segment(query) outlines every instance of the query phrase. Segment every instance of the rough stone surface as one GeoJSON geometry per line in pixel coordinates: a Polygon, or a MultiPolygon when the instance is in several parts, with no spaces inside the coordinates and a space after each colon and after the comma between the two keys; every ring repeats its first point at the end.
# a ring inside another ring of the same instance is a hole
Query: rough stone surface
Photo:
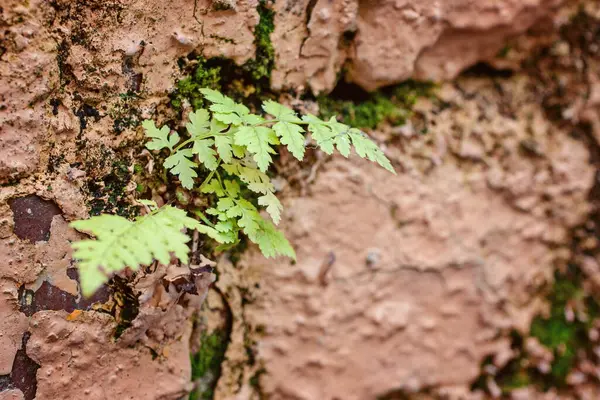
{"type": "Polygon", "coordinates": [[[26,315],[18,311],[18,294],[16,288],[7,281],[1,280],[0,285],[0,347],[0,375],[8,375],[11,371],[16,353],[22,346],[22,337],[27,328],[28,323],[26,315]]]}
{"type": "MultiPolygon", "coordinates": [[[[267,262],[252,252],[237,265],[220,260],[217,307],[230,308],[232,328],[216,399],[255,399],[260,391],[274,399],[373,399],[386,394],[429,387],[432,392],[415,398],[481,399],[468,388],[487,354],[500,366],[510,357],[509,331],[527,331],[532,317],[545,308],[537,290],[551,279],[555,261],[565,255],[569,228],[581,222],[590,205],[586,198],[594,177],[586,146],[546,118],[534,89],[540,82],[518,75],[510,78],[461,79],[438,90],[439,101],[421,101],[411,125],[422,134],[402,134],[385,127],[373,133],[400,172],[396,178],[365,162],[337,158],[321,163],[303,197],[288,193],[285,228],[298,251],[298,263],[267,262]]],[[[179,399],[191,390],[189,352],[199,348],[192,325],[212,278],[210,274],[194,275],[187,267],[153,266],[130,283],[137,314],[127,321],[122,291],[107,289],[98,305],[80,298],[69,243],[82,237],[67,222],[87,217],[93,201],[107,206],[97,212],[123,212],[122,204],[130,204],[135,195],[134,163],[150,174],[157,172],[154,158],[143,151],[139,122],[146,117],[171,122],[179,118],[167,107],[168,95],[181,75],[177,59],[192,52],[231,58],[240,65],[255,55],[253,30],[258,22],[257,0],[160,2],[155,0],[31,1],[6,0],[0,12],[0,381],[17,368],[37,376],[37,399],[86,398],[179,399]],[[48,199],[61,209],[45,223],[43,241],[23,239],[8,200],[30,196],[48,199]],[[39,366],[22,363],[28,354],[39,366]],[[117,340],[116,329],[128,325],[117,340]]],[[[336,1],[280,0],[271,5],[275,12],[273,87],[318,92],[332,90],[344,66],[349,79],[369,90],[411,77],[450,79],[471,64],[495,56],[510,37],[550,19],[558,26],[569,20],[555,9],[561,0],[336,1]]],[[[577,88],[560,96],[557,109],[567,120],[588,122],[597,141],[600,136],[598,64],[569,50],[569,44],[557,40],[550,52],[563,55],[543,86],[577,88]],[[563,68],[578,72],[574,75],[552,73],[563,68]]],[[[529,387],[515,392],[513,398],[572,398],[552,391],[542,395],[529,387]]],[[[0,399],[34,398],[33,386],[0,392],[0,399]]],[[[585,259],[584,268],[598,286],[598,259],[585,259]]],[[[598,398],[597,387],[585,384],[576,388],[580,398],[598,398]]],[[[494,64],[515,68],[523,59],[510,55],[494,64]]],[[[518,37],[524,48],[537,41],[518,37]]]]}
{"type": "Polygon", "coordinates": [[[104,313],[77,310],[69,314],[64,311],[40,311],[33,315],[29,325],[31,336],[27,345],[27,353],[40,367],[37,376],[37,398],[68,399],[78,398],[82,392],[90,399],[121,398],[136,399],[180,399],[191,390],[190,341],[193,326],[192,315],[198,310],[204,299],[209,285],[214,279],[211,274],[202,274],[195,279],[197,296],[178,292],[172,285],[165,289],[162,279],[169,279],[171,267],[159,266],[155,272],[140,279],[136,286],[141,302],[139,313],[130,326],[118,340],[113,339],[116,325],[112,316],[104,313]]]}
{"type": "Polygon", "coordinates": [[[508,38],[525,31],[538,21],[552,16],[563,0],[527,0],[478,1],[462,0],[442,1],[432,0],[417,2],[405,0],[386,0],[366,1],[352,0],[334,1],[314,0],[276,2],[275,31],[272,38],[276,52],[276,69],[273,73],[272,83],[275,88],[290,88],[303,87],[306,83],[314,92],[331,91],[343,64],[348,68],[348,78],[366,89],[371,90],[412,78],[427,80],[453,79],[463,70],[481,60],[492,59],[505,44],[508,38]]]}
{"type": "Polygon", "coordinates": [[[293,266],[281,261],[267,262],[257,257],[244,260],[250,274],[262,274],[256,302],[246,306],[244,312],[249,325],[263,327],[264,334],[255,336],[258,355],[268,372],[261,376],[262,389],[275,398],[322,399],[371,399],[400,388],[411,391],[429,387],[467,391],[486,355],[493,355],[499,367],[511,352],[507,333],[512,329],[527,333],[532,317],[543,309],[535,290],[551,279],[555,261],[568,241],[568,229],[581,222],[588,210],[586,198],[595,176],[585,145],[545,121],[543,112],[529,92],[526,77],[492,83],[488,80],[468,79],[441,88],[439,95],[445,105],[443,109],[425,101],[419,107],[429,131],[424,138],[401,139],[387,150],[401,172],[397,177],[367,163],[336,158],[318,176],[309,197],[289,200],[285,229],[296,248],[299,262],[293,266]],[[523,152],[524,143],[535,143],[538,154],[523,152]],[[502,93],[512,93],[509,100],[502,93]]]}
{"type": "Polygon", "coordinates": [[[23,394],[20,390],[16,389],[13,389],[1,392],[0,393],[0,400],[24,400],[24,398],[23,394]]]}
{"type": "Polygon", "coordinates": [[[8,0],[3,2],[0,17],[2,52],[0,56],[0,142],[0,183],[5,183],[33,172],[37,166],[43,141],[47,134],[47,121],[44,117],[44,102],[55,87],[57,72],[54,53],[56,44],[52,40],[47,28],[43,26],[44,11],[43,0],[24,3],[18,0],[8,0]]]}
{"type": "MultiPolygon", "coordinates": [[[[120,398],[143,399],[176,399],[185,394],[190,375],[188,357],[188,349],[185,341],[171,336],[164,341],[166,347],[163,353],[159,353],[159,360],[153,360],[152,350],[143,346],[127,347],[113,342],[111,337],[114,326],[112,317],[103,313],[83,312],[76,319],[69,320],[69,314],[63,311],[45,311],[34,314],[30,324],[32,335],[28,344],[28,355],[41,365],[38,374],[38,398],[59,399],[72,399],[83,395],[91,399],[120,398]]],[[[182,332],[185,336],[191,329],[180,311],[177,317],[169,322],[183,325],[182,332]]]]}

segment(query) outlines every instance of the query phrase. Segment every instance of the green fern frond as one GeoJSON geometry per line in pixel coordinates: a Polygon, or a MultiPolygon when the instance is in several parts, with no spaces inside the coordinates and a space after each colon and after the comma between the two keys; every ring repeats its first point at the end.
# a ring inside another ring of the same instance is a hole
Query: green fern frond
{"type": "Polygon", "coordinates": [[[211,103],[208,110],[200,109],[190,113],[186,125],[188,137],[181,141],[180,135],[165,126],[158,128],[153,121],[144,121],[142,125],[148,139],[147,148],[155,151],[169,149],[169,155],[162,164],[170,173],[178,177],[184,188],[209,195],[215,204],[204,211],[193,211],[202,223],[186,216],[184,211],[168,206],[157,209],[153,202],[139,201],[153,210],[150,214],[138,218],[132,222],[118,216],[104,215],[71,224],[76,229],[92,233],[97,240],[84,240],[73,245],[79,264],[83,293],[88,296],[106,280],[108,276],[128,266],[134,269],[155,259],[163,263],[169,262],[172,253],[183,262],[187,262],[188,236],[181,232],[185,227],[194,229],[222,244],[217,249],[229,248],[240,242],[240,232],[256,243],[266,258],[281,255],[295,258],[294,249],[274,224],[280,223],[283,206],[275,194],[275,188],[267,172],[280,141],[298,161],[303,159],[307,140],[304,135],[309,132],[311,140],[325,153],[332,154],[336,150],[345,157],[349,157],[353,147],[359,157],[366,158],[395,173],[392,165],[383,152],[366,134],[337,121],[334,116],[326,122],[313,115],[298,116],[295,111],[269,99],[262,104],[263,111],[274,118],[268,119],[251,113],[247,107],[214,90],[200,89],[205,99],[211,103]],[[262,217],[261,211],[266,211],[273,223],[262,217]],[[206,174],[205,181],[199,184],[195,179],[206,174]]]}
{"type": "Polygon", "coordinates": [[[130,221],[125,218],[114,215],[102,215],[93,217],[89,219],[72,222],[71,226],[80,231],[92,234],[96,240],[84,240],[73,243],[74,259],[78,260],[81,288],[84,296],[91,296],[114,273],[121,271],[127,267],[136,270],[142,265],[148,265],[155,259],[164,264],[169,264],[172,254],[182,262],[187,264],[189,248],[186,244],[191,238],[182,232],[183,228],[198,229],[200,224],[195,219],[188,217],[185,211],[167,205],[146,215],[138,217],[135,221],[130,221]]]}

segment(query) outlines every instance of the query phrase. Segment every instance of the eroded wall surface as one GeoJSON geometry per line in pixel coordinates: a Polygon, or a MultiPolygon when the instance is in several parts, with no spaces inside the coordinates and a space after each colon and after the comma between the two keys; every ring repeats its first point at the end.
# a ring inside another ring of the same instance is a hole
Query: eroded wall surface
{"type": "Polygon", "coordinates": [[[365,163],[335,158],[322,169],[307,198],[289,199],[286,226],[298,253],[298,263],[266,262],[258,257],[248,257],[243,266],[261,270],[260,290],[256,302],[244,309],[250,324],[263,327],[265,333],[258,336],[257,352],[267,369],[263,389],[274,398],[321,398],[374,399],[401,387],[411,392],[434,386],[465,397],[473,380],[479,375],[481,361],[490,353],[499,367],[511,356],[510,337],[506,333],[514,329],[526,333],[533,317],[544,308],[538,293],[551,278],[557,261],[567,252],[569,229],[585,220],[588,210],[587,196],[595,176],[585,144],[549,124],[527,88],[527,78],[515,78],[495,85],[487,79],[465,79],[443,87],[440,94],[444,109],[426,103],[420,106],[429,127],[427,135],[402,138],[388,152],[400,165],[400,173],[395,177],[365,163]],[[535,143],[540,155],[523,152],[523,143],[535,143]],[[501,93],[512,93],[504,112],[497,105],[503,101],[501,93]]]}
{"type": "MultiPolygon", "coordinates": [[[[509,331],[526,332],[533,317],[546,308],[540,290],[551,282],[554,268],[568,259],[571,228],[585,222],[592,206],[587,198],[595,180],[589,143],[571,132],[575,123],[590,123],[592,139],[600,137],[597,63],[558,44],[551,48],[558,67],[578,72],[546,84],[527,70],[508,77],[464,77],[440,86],[433,97],[418,102],[416,119],[400,130],[385,126],[373,133],[399,171],[396,177],[355,159],[329,158],[320,163],[302,196],[292,189],[283,192],[287,205],[284,228],[298,252],[298,264],[263,260],[251,249],[237,265],[219,260],[218,296],[211,289],[207,304],[229,309],[232,328],[215,398],[373,399],[397,390],[419,391],[425,389],[454,398],[477,398],[469,389],[487,355],[500,367],[511,357],[509,331]],[[564,124],[550,121],[538,87],[554,84],[578,88],[562,94],[564,124]]],[[[240,65],[256,57],[255,29],[260,20],[257,1],[6,1],[0,9],[0,283],[0,399],[61,399],[84,398],[180,399],[193,389],[189,356],[198,346],[197,318],[206,318],[210,310],[198,312],[214,277],[207,259],[189,269],[155,265],[128,285],[105,287],[94,299],[81,299],[69,243],[82,237],[67,222],[101,211],[131,216],[137,166],[150,175],[155,169],[153,157],[144,151],[139,122],[145,118],[174,122],[168,99],[183,72],[179,59],[194,52],[206,58],[225,57],[240,65]],[[182,279],[197,288],[192,294],[178,284],[182,279]]],[[[511,38],[531,28],[565,25],[573,11],[559,0],[435,1],[277,1],[265,5],[274,11],[274,31],[270,36],[275,56],[269,83],[274,90],[330,92],[341,75],[368,90],[409,79],[452,79],[469,66],[497,55],[511,38]]],[[[497,65],[520,65],[517,59],[494,59],[497,65]]],[[[593,399],[594,386],[580,386],[593,399]]],[[[518,42],[528,50],[529,38],[518,42]]],[[[163,190],[155,199],[168,200],[163,190]]]]}

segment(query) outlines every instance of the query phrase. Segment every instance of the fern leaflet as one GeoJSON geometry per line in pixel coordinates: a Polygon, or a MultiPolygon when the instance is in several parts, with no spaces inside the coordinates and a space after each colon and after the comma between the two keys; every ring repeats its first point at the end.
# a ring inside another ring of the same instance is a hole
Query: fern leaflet
{"type": "Polygon", "coordinates": [[[146,215],[138,217],[133,221],[114,215],[102,215],[93,217],[89,219],[72,222],[71,226],[80,231],[93,234],[96,240],[83,240],[73,244],[74,253],[73,257],[78,261],[82,292],[85,297],[94,293],[102,284],[106,282],[111,274],[118,272],[128,267],[134,270],[138,269],[140,265],[148,265],[155,259],[164,264],[169,264],[172,252],[182,263],[187,263],[189,249],[186,243],[191,239],[181,231],[185,228],[198,229],[200,224],[194,219],[187,216],[185,211],[169,206],[165,206],[146,215]]]}

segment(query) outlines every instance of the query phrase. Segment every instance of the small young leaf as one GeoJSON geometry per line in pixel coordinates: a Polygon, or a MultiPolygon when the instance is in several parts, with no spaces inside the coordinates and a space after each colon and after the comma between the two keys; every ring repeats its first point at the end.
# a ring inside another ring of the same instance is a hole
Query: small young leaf
{"type": "Polygon", "coordinates": [[[210,131],[209,128],[210,124],[209,121],[210,117],[208,111],[204,109],[198,109],[198,110],[189,114],[189,118],[190,122],[186,124],[186,128],[191,137],[196,137],[204,135],[210,131]]]}
{"type": "Polygon", "coordinates": [[[172,174],[179,176],[182,186],[187,189],[192,189],[194,182],[194,178],[198,176],[194,168],[198,166],[196,163],[189,159],[193,157],[192,149],[183,149],[176,152],[165,160],[164,165],[165,168],[169,169],[172,174]]]}
{"type": "Polygon", "coordinates": [[[203,139],[194,141],[192,150],[194,154],[197,154],[199,161],[205,165],[208,169],[212,171],[216,170],[218,166],[218,162],[216,157],[217,153],[213,148],[214,143],[214,139],[203,139]]]}
{"type": "Polygon", "coordinates": [[[303,121],[308,122],[309,129],[312,137],[315,141],[318,146],[327,154],[331,155],[334,151],[334,140],[335,134],[329,126],[325,122],[318,118],[310,114],[302,117],[303,121]]]}
{"type": "Polygon", "coordinates": [[[219,182],[216,178],[213,178],[209,183],[204,185],[201,189],[202,193],[213,193],[220,197],[224,196],[225,193],[219,182]]]}
{"type": "Polygon", "coordinates": [[[229,174],[238,176],[242,182],[248,185],[248,188],[255,193],[259,193],[266,194],[274,191],[274,187],[269,178],[266,174],[257,169],[255,165],[251,167],[243,164],[239,161],[235,160],[230,164],[225,164],[222,166],[229,174]]]}
{"type": "Polygon", "coordinates": [[[396,173],[391,163],[387,158],[384,153],[374,142],[358,129],[353,128],[349,130],[349,135],[352,140],[356,153],[363,158],[367,158],[372,161],[377,163],[387,170],[395,174],[396,173]]]}
{"type": "Polygon", "coordinates": [[[271,223],[261,218],[259,228],[254,235],[248,237],[258,245],[261,252],[266,258],[275,257],[279,255],[290,257],[294,260],[297,258],[293,248],[282,233],[276,229],[276,227],[271,223]]]}
{"type": "Polygon", "coordinates": [[[142,123],[142,127],[144,128],[146,136],[153,139],[145,145],[149,150],[160,150],[164,148],[168,148],[169,150],[173,150],[173,148],[179,141],[179,135],[175,133],[169,137],[170,130],[168,126],[164,126],[159,129],[155,125],[154,121],[150,120],[144,120],[142,123]]]}
{"type": "Polygon", "coordinates": [[[285,144],[294,157],[301,161],[303,159],[305,150],[304,143],[304,135],[301,133],[305,130],[297,124],[303,121],[299,118],[298,118],[294,111],[289,108],[270,100],[263,102],[262,106],[264,111],[274,116],[279,121],[272,127],[275,132],[281,139],[281,143],[285,144]]]}
{"type": "Polygon", "coordinates": [[[265,172],[272,159],[270,154],[274,154],[275,152],[270,146],[270,144],[278,144],[279,142],[276,136],[270,128],[263,126],[241,126],[235,133],[235,145],[245,146],[249,152],[253,154],[253,157],[261,171],[265,172]]]}
{"type": "Polygon", "coordinates": [[[258,198],[258,204],[266,207],[266,210],[270,215],[276,225],[280,222],[281,218],[281,211],[283,210],[283,206],[279,200],[273,193],[270,192],[258,198]]]}

